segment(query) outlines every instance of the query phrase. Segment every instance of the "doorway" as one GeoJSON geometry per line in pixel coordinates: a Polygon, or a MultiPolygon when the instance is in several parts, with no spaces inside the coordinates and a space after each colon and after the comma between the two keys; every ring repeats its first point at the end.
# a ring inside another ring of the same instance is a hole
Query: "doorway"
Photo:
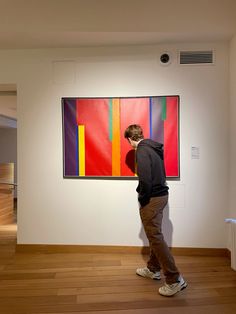
{"type": "Polygon", "coordinates": [[[17,91],[16,84],[0,84],[0,185],[1,189],[0,206],[0,228],[8,232],[8,229],[15,233],[17,229],[17,91]]]}

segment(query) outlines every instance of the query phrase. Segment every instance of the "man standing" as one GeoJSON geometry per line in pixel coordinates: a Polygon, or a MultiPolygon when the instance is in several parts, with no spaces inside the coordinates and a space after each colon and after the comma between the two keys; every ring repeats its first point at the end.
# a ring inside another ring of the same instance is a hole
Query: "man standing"
{"type": "Polygon", "coordinates": [[[150,257],[146,267],[137,269],[136,274],[144,277],[158,280],[161,279],[160,270],[162,269],[165,276],[166,284],[159,288],[159,293],[164,296],[172,296],[183,289],[187,287],[187,283],[180,274],[177,268],[173,257],[164,239],[162,232],[162,225],[163,211],[168,202],[168,187],[166,184],[166,178],[163,159],[163,145],[150,139],[144,139],[142,129],[139,125],[133,124],[126,129],[124,135],[131,145],[136,151],[137,171],[139,182],[137,189],[140,206],[140,215],[144,229],[150,245],[150,257]]]}

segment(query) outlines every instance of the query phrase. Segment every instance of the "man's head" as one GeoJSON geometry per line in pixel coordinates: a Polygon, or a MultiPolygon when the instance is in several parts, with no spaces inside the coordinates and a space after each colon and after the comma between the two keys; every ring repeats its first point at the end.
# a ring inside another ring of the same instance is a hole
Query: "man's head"
{"type": "Polygon", "coordinates": [[[128,126],[124,133],[124,136],[129,142],[133,148],[136,148],[139,142],[144,138],[143,135],[143,131],[140,125],[133,124],[128,126]]]}

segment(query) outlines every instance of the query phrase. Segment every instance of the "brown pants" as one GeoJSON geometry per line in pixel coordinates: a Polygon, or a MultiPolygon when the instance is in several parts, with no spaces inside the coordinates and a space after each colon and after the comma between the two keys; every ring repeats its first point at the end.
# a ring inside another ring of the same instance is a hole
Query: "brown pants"
{"type": "Polygon", "coordinates": [[[147,264],[148,269],[153,272],[159,271],[162,269],[164,274],[166,278],[166,283],[169,284],[175,283],[178,279],[179,275],[179,272],[177,268],[173,257],[163,237],[161,225],[162,225],[163,211],[168,202],[168,195],[164,196],[151,198],[150,202],[145,206],[140,208],[140,215],[144,228],[147,237],[149,241],[150,249],[150,258],[147,264]]]}

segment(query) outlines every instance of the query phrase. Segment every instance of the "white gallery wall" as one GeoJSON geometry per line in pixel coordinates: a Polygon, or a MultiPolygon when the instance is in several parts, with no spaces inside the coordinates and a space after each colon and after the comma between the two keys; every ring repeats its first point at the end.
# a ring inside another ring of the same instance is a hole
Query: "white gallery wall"
{"type": "Polygon", "coordinates": [[[229,210],[229,217],[236,218],[236,184],[235,180],[236,172],[236,163],[235,165],[236,157],[236,138],[235,140],[236,134],[236,87],[235,89],[236,83],[236,35],[231,41],[230,46],[230,161],[229,166],[230,170],[229,183],[229,201],[230,205],[229,210]]]}
{"type": "Polygon", "coordinates": [[[133,46],[98,48],[0,51],[0,83],[17,83],[18,146],[18,243],[47,244],[118,245],[135,245],[140,246],[148,244],[140,223],[136,191],[137,181],[130,180],[63,179],[62,122],[61,97],[92,97],[180,95],[180,181],[168,181],[170,189],[170,201],[164,217],[164,232],[170,245],[177,247],[226,247],[226,229],[224,220],[228,215],[229,101],[229,45],[223,42],[207,44],[177,44],[165,46],[133,46]],[[215,65],[178,65],[178,50],[207,50],[214,49],[215,55],[215,65]],[[162,66],[159,62],[159,54],[164,51],[169,51],[172,56],[172,63],[168,66],[162,66]],[[199,147],[200,159],[191,159],[191,146],[199,147]]]}

